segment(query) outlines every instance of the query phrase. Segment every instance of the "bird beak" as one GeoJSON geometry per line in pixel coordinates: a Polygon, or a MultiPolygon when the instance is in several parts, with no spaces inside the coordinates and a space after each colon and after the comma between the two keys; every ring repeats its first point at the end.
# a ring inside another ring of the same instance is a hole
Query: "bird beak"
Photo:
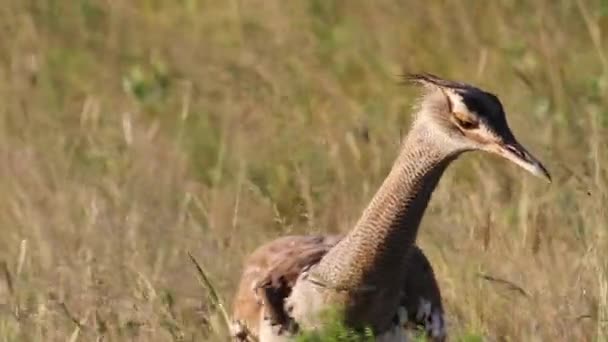
{"type": "Polygon", "coordinates": [[[551,177],[549,173],[542,163],[535,157],[531,154],[520,144],[514,140],[512,142],[506,143],[498,143],[492,146],[491,151],[505,158],[521,167],[534,175],[544,179],[551,183],[551,177]]]}

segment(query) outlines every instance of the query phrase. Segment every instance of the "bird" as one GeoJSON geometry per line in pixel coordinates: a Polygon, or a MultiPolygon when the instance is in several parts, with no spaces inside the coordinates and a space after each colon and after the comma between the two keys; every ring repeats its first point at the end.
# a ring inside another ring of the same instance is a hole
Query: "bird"
{"type": "Polygon", "coordinates": [[[262,245],[246,258],[240,282],[233,303],[231,335],[235,341],[286,342],[302,331],[317,330],[324,326],[324,312],[339,307],[344,325],[356,331],[370,328],[378,342],[408,341],[407,330],[415,326],[423,326],[432,341],[444,341],[447,335],[439,288],[429,261],[416,243],[420,223],[433,192],[447,167],[466,151],[482,151],[502,157],[534,175],[551,182],[551,177],[546,167],[517,140],[508,125],[503,105],[496,95],[471,84],[450,80],[428,73],[404,75],[404,83],[416,85],[422,90],[414,108],[413,119],[390,171],[352,229],[344,235],[285,236],[262,245]]]}

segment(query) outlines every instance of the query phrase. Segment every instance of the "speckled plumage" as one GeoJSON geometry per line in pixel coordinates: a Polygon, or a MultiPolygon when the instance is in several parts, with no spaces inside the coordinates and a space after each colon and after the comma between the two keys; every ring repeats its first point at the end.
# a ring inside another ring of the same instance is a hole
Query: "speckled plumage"
{"type": "Polygon", "coordinates": [[[411,132],[404,143],[401,153],[390,173],[373,198],[353,230],[323,257],[319,263],[311,268],[309,277],[314,281],[303,281],[296,284],[288,302],[295,306],[293,317],[307,328],[315,327],[319,324],[313,319],[319,317],[317,310],[323,310],[326,303],[334,303],[344,307],[347,324],[357,327],[369,326],[379,333],[390,330],[395,313],[401,305],[401,300],[404,294],[402,288],[408,273],[405,264],[409,246],[414,245],[419,224],[433,190],[446,167],[457,156],[449,150],[443,150],[428,139],[424,127],[418,127],[411,132]],[[305,298],[321,296],[325,305],[317,306],[304,303],[305,298]],[[326,288],[319,288],[314,282],[326,284],[326,288]],[[368,287],[371,291],[359,291],[368,287]],[[331,288],[343,289],[336,292],[331,288]],[[299,290],[306,294],[298,295],[299,290]]]}
{"type": "MultiPolygon", "coordinates": [[[[279,238],[261,246],[250,255],[245,262],[245,267],[233,305],[233,312],[235,323],[233,335],[238,336],[237,340],[246,342],[248,333],[265,342],[287,340],[290,334],[291,317],[287,317],[287,313],[282,302],[278,303],[275,300],[284,301],[299,278],[307,275],[306,270],[317,262],[334,246],[342,239],[343,235],[288,236],[279,238]]],[[[417,246],[413,245],[408,253],[404,266],[411,277],[407,277],[402,284],[402,290],[405,295],[401,299],[401,326],[425,329],[429,337],[435,336],[435,341],[440,341],[445,332],[441,295],[431,266],[425,255],[417,246]]]]}

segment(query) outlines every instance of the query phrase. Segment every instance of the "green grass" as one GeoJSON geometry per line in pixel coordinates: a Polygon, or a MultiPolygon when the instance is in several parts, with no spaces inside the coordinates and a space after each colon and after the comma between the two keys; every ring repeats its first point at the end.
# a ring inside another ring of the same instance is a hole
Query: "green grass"
{"type": "Polygon", "coordinates": [[[7,0],[0,7],[0,255],[0,291],[0,341],[126,341],[225,340],[226,328],[198,281],[186,251],[206,266],[220,297],[229,304],[238,279],[242,258],[263,242],[283,234],[348,231],[384,177],[410,120],[409,111],[417,92],[399,84],[399,73],[425,71],[476,84],[501,96],[514,134],[549,167],[555,181],[550,187],[501,160],[480,154],[465,156],[447,171],[432,199],[418,241],[433,264],[444,298],[452,340],[534,341],[539,340],[604,341],[608,336],[608,211],[608,56],[608,4],[605,0],[484,2],[465,0],[418,1],[212,0],[61,1],[7,0]],[[480,274],[506,280],[525,290],[526,297],[502,283],[489,281],[480,274]]]}
{"type": "MultiPolygon", "coordinates": [[[[299,334],[295,339],[296,342],[371,342],[375,341],[373,331],[367,328],[360,331],[356,331],[346,326],[343,322],[342,316],[339,311],[332,310],[326,311],[323,318],[324,324],[321,329],[314,331],[306,331],[299,334]]],[[[454,340],[460,342],[474,342],[483,341],[483,336],[469,332],[456,337],[454,340]]],[[[429,341],[422,329],[418,331],[413,331],[409,332],[409,338],[415,342],[424,342],[429,341]]]]}
{"type": "Polygon", "coordinates": [[[300,333],[295,339],[296,342],[320,342],[324,341],[331,342],[373,342],[374,340],[373,332],[369,329],[365,329],[361,332],[359,332],[349,328],[343,324],[342,316],[338,310],[329,310],[324,313],[323,319],[325,322],[321,330],[300,333]]]}

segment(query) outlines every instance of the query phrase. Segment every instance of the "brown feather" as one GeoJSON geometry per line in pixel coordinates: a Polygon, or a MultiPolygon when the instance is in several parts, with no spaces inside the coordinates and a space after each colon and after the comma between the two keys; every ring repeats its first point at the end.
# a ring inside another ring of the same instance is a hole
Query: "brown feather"
{"type": "MultiPolygon", "coordinates": [[[[330,236],[290,236],[279,238],[259,247],[245,260],[243,273],[233,305],[233,318],[245,326],[252,334],[257,335],[261,319],[267,319],[281,331],[291,331],[294,327],[284,306],[284,301],[289,295],[299,275],[310,266],[317,264],[324,255],[336,244],[341,240],[343,236],[334,235],[330,236]]],[[[424,326],[426,322],[417,320],[416,315],[422,298],[429,301],[434,310],[442,311],[441,295],[431,266],[425,255],[417,246],[413,245],[408,255],[406,264],[408,277],[403,285],[404,295],[402,303],[408,313],[410,325],[424,326]]]]}

